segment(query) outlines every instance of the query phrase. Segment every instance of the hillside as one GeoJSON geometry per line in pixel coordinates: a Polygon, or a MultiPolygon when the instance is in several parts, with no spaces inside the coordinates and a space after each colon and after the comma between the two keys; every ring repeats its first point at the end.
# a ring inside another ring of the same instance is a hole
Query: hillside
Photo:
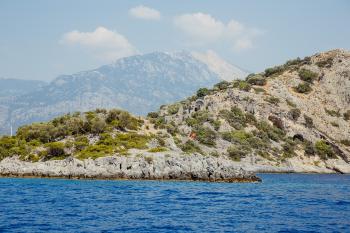
{"type": "Polygon", "coordinates": [[[10,101],[0,101],[1,108],[0,117],[0,133],[9,134],[9,125],[12,120],[14,128],[29,123],[49,120],[57,116],[71,112],[92,110],[98,108],[120,108],[139,115],[144,115],[148,112],[156,110],[161,105],[180,100],[190,95],[201,86],[209,87],[223,79],[234,79],[241,78],[244,72],[227,63],[218,57],[211,54],[200,60],[188,52],[177,52],[173,53],[156,52],[148,54],[134,56],[118,59],[115,63],[103,66],[93,70],[85,71],[70,75],[63,75],[58,77],[50,83],[32,91],[20,93],[20,89],[10,101]],[[221,64],[225,69],[217,68],[221,64]]]}
{"type": "Polygon", "coordinates": [[[179,103],[161,108],[154,122],[164,122],[168,125],[173,125],[179,142],[185,142],[190,134],[195,140],[190,143],[197,145],[199,150],[209,154],[231,157],[247,168],[256,171],[329,172],[333,171],[350,173],[350,53],[342,50],[334,50],[328,52],[317,54],[311,57],[289,61],[283,65],[267,69],[262,73],[249,75],[245,81],[224,82],[217,84],[212,90],[202,89],[198,91],[197,95],[179,103]]]}
{"type": "MultiPolygon", "coordinates": [[[[29,165],[36,171],[43,166],[50,169],[45,161],[50,162],[51,170],[55,166],[86,166],[112,163],[119,164],[125,160],[132,164],[141,160],[151,164],[172,164],[177,174],[184,174],[181,166],[199,167],[199,173],[208,178],[213,173],[209,168],[215,164],[225,164],[231,169],[221,168],[221,171],[236,171],[241,169],[256,172],[283,172],[350,173],[350,53],[342,50],[334,50],[300,59],[289,61],[282,65],[267,69],[262,73],[249,75],[246,80],[226,81],[218,82],[212,89],[200,88],[194,96],[173,104],[162,106],[158,112],[150,112],[146,118],[133,116],[126,112],[118,110],[98,110],[85,113],[77,113],[59,117],[47,123],[34,124],[22,127],[18,131],[15,137],[4,137],[0,140],[1,154],[0,172],[8,174],[29,165]],[[11,159],[17,155],[18,160],[11,159]],[[21,161],[35,162],[29,164],[21,161]],[[51,161],[64,161],[55,163],[51,161]]],[[[217,177],[226,176],[221,173],[217,177]]]]}

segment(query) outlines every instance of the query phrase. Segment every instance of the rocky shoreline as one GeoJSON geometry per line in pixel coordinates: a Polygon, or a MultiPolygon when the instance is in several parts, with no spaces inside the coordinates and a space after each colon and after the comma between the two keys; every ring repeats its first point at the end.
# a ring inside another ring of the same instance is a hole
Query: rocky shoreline
{"type": "Polygon", "coordinates": [[[205,157],[197,154],[189,155],[172,155],[156,154],[158,155],[138,156],[133,156],[129,157],[123,156],[114,156],[98,158],[94,160],[88,159],[82,161],[72,157],[67,158],[63,160],[56,160],[41,162],[28,162],[22,161],[17,157],[6,158],[0,161],[0,176],[5,177],[41,177],[79,179],[124,179],[147,180],[172,180],[195,181],[224,182],[259,182],[262,180],[252,172],[243,169],[232,161],[213,157],[205,157]]]}

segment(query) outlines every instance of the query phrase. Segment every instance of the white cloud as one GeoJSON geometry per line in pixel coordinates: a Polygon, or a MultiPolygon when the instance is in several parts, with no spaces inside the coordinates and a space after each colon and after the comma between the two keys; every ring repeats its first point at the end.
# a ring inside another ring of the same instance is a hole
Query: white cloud
{"type": "Polygon", "coordinates": [[[179,16],[175,17],[174,22],[175,26],[191,37],[191,39],[200,40],[204,40],[204,42],[210,42],[217,39],[221,37],[225,29],[225,25],[221,22],[217,20],[210,15],[201,13],[196,13],[192,14],[186,14],[179,16]]]}
{"type": "Polygon", "coordinates": [[[141,5],[138,6],[133,8],[132,7],[129,11],[129,15],[136,18],[150,20],[159,20],[161,16],[159,11],[158,11],[155,9],[151,8],[141,5]]]}
{"type": "Polygon", "coordinates": [[[99,58],[108,61],[112,61],[119,58],[136,54],[136,50],[124,36],[114,31],[109,30],[103,27],[99,27],[94,30],[96,31],[88,32],[82,32],[75,30],[64,34],[61,40],[61,43],[73,45],[79,45],[87,49],[99,58]]]}
{"type": "Polygon", "coordinates": [[[239,22],[235,20],[230,20],[228,24],[227,25],[227,29],[226,27],[228,35],[228,36],[233,37],[238,36],[243,33],[245,29],[244,25],[239,22]]]}
{"type": "Polygon", "coordinates": [[[210,15],[198,12],[198,13],[189,14],[185,14],[178,16],[174,17],[174,25],[180,30],[187,36],[190,38],[191,44],[202,45],[219,42],[222,43],[229,43],[231,47],[235,50],[240,50],[253,48],[253,39],[263,33],[261,30],[254,28],[249,28],[240,22],[232,19],[226,24],[210,15]]]}

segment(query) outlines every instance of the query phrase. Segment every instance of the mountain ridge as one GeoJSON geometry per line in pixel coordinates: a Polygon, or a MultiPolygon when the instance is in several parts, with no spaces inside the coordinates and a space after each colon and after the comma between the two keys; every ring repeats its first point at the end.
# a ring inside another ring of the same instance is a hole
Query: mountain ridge
{"type": "Polygon", "coordinates": [[[16,95],[10,103],[4,101],[0,103],[0,128],[3,133],[9,133],[9,121],[15,122],[14,128],[27,123],[48,120],[61,114],[77,111],[88,111],[99,107],[110,108],[120,108],[128,110],[136,114],[145,114],[150,111],[155,110],[159,105],[173,102],[187,96],[200,87],[208,87],[221,80],[220,76],[210,70],[206,64],[193,57],[189,52],[182,51],[173,53],[158,52],[122,58],[111,64],[102,66],[98,68],[86,71],[82,71],[71,75],[61,75],[48,84],[31,92],[20,95],[16,95]]]}

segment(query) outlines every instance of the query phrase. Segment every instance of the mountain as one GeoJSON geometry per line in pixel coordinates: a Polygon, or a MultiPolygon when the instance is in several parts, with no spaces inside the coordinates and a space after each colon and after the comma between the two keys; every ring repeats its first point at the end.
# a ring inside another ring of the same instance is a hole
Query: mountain
{"type": "Polygon", "coordinates": [[[10,102],[0,101],[1,108],[0,117],[0,128],[2,133],[9,133],[9,121],[13,122],[15,128],[21,125],[33,122],[48,120],[65,113],[79,111],[86,111],[98,108],[119,108],[127,110],[135,114],[143,115],[158,108],[159,105],[170,103],[182,99],[201,87],[208,87],[223,79],[234,79],[241,78],[244,72],[225,62],[216,55],[210,54],[214,59],[200,59],[190,53],[184,51],[172,53],[158,52],[122,58],[112,64],[106,65],[93,70],[85,71],[70,75],[63,75],[58,77],[50,83],[32,91],[19,95],[10,102]],[[223,62],[224,75],[211,67],[214,62],[217,68],[219,62],[223,62]]]}
{"type": "Polygon", "coordinates": [[[210,89],[201,88],[193,95],[181,101],[161,106],[157,112],[151,112],[145,117],[135,117],[125,111],[100,109],[88,112],[64,115],[46,123],[28,125],[20,128],[15,137],[0,137],[0,161],[0,174],[15,175],[34,175],[38,174],[52,176],[74,176],[83,177],[101,174],[111,175],[108,170],[118,177],[147,178],[158,177],[215,180],[219,180],[232,175],[234,179],[250,172],[291,172],[314,173],[350,173],[350,52],[342,50],[332,50],[301,59],[291,60],[282,65],[266,69],[263,73],[249,75],[246,80],[222,81],[216,84],[210,89]],[[65,160],[47,163],[46,160],[65,160]]]}
{"type": "Polygon", "coordinates": [[[9,133],[10,126],[10,122],[8,121],[8,117],[10,113],[9,107],[14,103],[16,96],[17,96],[32,92],[39,89],[47,84],[46,82],[34,80],[25,80],[5,78],[0,78],[0,134],[5,133],[9,133]],[[1,131],[6,128],[6,131],[3,132],[1,131]]]}
{"type": "Polygon", "coordinates": [[[2,98],[20,95],[31,92],[47,84],[46,82],[35,80],[24,80],[16,79],[4,78],[0,78],[0,98],[2,98]]]}

